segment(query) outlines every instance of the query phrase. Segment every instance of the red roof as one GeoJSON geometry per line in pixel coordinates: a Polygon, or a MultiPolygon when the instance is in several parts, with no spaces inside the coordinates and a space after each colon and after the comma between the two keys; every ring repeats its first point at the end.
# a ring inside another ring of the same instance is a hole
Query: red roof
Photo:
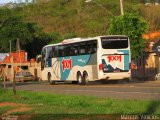
{"type": "Polygon", "coordinates": [[[13,55],[13,62],[16,63],[21,63],[19,62],[24,63],[26,63],[27,62],[26,57],[25,51],[19,51],[21,52],[16,51],[18,52],[11,52],[8,57],[7,55],[2,62],[3,63],[11,63],[11,58],[13,55]]]}
{"type": "Polygon", "coordinates": [[[147,34],[144,34],[142,35],[143,39],[155,39],[159,37],[160,37],[160,31],[155,31],[157,32],[151,32],[147,34]]]}

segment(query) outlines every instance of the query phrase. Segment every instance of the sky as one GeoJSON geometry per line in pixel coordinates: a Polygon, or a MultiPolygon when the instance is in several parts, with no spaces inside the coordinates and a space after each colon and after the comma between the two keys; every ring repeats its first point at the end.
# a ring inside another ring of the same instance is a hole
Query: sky
{"type": "Polygon", "coordinates": [[[0,0],[0,4],[2,4],[12,2],[16,2],[16,0],[0,0]]]}
{"type": "MultiPolygon", "coordinates": [[[[0,4],[6,4],[4,3],[14,2],[19,1],[17,0],[0,0],[0,4]]],[[[21,1],[26,1],[24,0],[19,0],[21,1]]]]}

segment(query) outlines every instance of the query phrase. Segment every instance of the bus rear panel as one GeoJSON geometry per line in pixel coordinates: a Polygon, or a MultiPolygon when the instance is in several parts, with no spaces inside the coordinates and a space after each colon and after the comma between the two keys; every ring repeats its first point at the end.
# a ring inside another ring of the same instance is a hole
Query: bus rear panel
{"type": "Polygon", "coordinates": [[[130,53],[130,46],[128,37],[122,36],[117,36],[113,37],[101,37],[101,56],[100,56],[101,58],[99,66],[99,79],[115,80],[118,79],[131,79],[130,60],[131,62],[130,53]]]}

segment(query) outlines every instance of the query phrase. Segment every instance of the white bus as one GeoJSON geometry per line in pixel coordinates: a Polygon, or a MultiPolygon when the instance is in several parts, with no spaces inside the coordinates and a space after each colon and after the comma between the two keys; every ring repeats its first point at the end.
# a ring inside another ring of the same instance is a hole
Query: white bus
{"type": "Polygon", "coordinates": [[[48,80],[51,85],[57,81],[71,81],[74,83],[85,84],[89,82],[89,81],[102,80],[110,80],[131,79],[131,72],[130,65],[131,59],[130,46],[130,42],[128,37],[127,36],[119,35],[114,35],[110,36],[100,36],[92,38],[76,38],[64,40],[63,42],[57,44],[53,44],[44,46],[42,50],[41,69],[41,74],[42,80],[48,80]]]}

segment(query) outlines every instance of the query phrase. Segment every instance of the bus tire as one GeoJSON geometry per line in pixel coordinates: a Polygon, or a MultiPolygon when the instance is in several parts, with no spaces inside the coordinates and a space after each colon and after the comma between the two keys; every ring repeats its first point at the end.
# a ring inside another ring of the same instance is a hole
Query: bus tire
{"type": "Polygon", "coordinates": [[[47,78],[50,85],[56,84],[55,83],[55,82],[51,80],[51,74],[49,72],[47,78]]]}
{"type": "Polygon", "coordinates": [[[78,84],[82,84],[82,76],[80,72],[78,72],[77,75],[77,80],[78,84]]]}
{"type": "Polygon", "coordinates": [[[89,77],[87,72],[86,71],[83,73],[83,77],[82,84],[84,85],[88,84],[89,80],[89,77]]]}

